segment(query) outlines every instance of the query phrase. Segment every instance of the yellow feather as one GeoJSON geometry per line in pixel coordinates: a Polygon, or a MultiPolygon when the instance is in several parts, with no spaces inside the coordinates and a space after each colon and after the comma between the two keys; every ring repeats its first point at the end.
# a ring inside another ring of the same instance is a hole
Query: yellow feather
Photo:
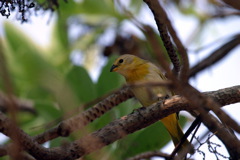
{"type": "MultiPolygon", "coordinates": [[[[129,84],[149,82],[160,82],[166,80],[166,78],[158,67],[150,62],[147,61],[133,55],[125,54],[116,59],[111,69],[111,71],[119,73],[125,77],[127,83],[129,84]]],[[[146,107],[158,101],[160,97],[172,96],[173,94],[172,92],[165,87],[153,87],[147,86],[149,87],[135,87],[131,88],[135,96],[139,101],[142,105],[146,107]]],[[[166,128],[170,134],[174,143],[174,145],[177,145],[180,141],[183,135],[183,133],[177,119],[177,115],[176,114],[172,114],[162,119],[161,120],[166,128]]],[[[184,146],[188,144],[189,143],[187,140],[184,146]]]]}

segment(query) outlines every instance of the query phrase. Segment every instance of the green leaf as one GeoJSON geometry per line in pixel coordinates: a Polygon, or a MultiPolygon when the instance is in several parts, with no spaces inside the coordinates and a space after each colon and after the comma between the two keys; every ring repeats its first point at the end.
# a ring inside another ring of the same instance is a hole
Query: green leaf
{"type": "Polygon", "coordinates": [[[60,51],[61,55],[69,56],[67,55],[69,54],[66,54],[69,49],[70,49],[69,42],[68,28],[66,27],[67,19],[60,18],[56,21],[56,25],[55,23],[52,39],[55,41],[51,42],[54,44],[57,43],[56,45],[58,48],[55,47],[55,49],[60,51]]]}
{"type": "Polygon", "coordinates": [[[114,72],[110,72],[110,69],[113,63],[116,58],[116,57],[113,56],[109,58],[108,62],[103,68],[100,76],[98,80],[97,85],[98,96],[104,95],[105,94],[111,91],[120,87],[123,83],[123,77],[118,74],[114,72]]]}
{"type": "Polygon", "coordinates": [[[50,141],[49,146],[50,148],[62,146],[65,144],[66,145],[70,143],[71,141],[72,143],[72,139],[69,137],[59,137],[57,138],[56,138],[50,141]]]}
{"type": "Polygon", "coordinates": [[[35,107],[37,111],[38,114],[42,117],[45,122],[47,122],[52,121],[57,119],[63,115],[62,111],[56,106],[55,106],[53,102],[49,101],[36,101],[35,103],[35,107]]]}
{"type": "Polygon", "coordinates": [[[129,135],[125,138],[119,141],[117,147],[119,152],[118,153],[121,158],[119,159],[125,159],[133,156],[143,152],[155,150],[159,150],[160,149],[168,143],[170,139],[170,137],[168,133],[161,122],[156,122],[150,126],[142,130],[141,130],[129,135]]]}
{"type": "Polygon", "coordinates": [[[63,3],[65,2],[60,1],[59,9],[61,16],[66,17],[67,17],[79,14],[91,15],[102,16],[107,16],[114,17],[119,19],[123,19],[124,17],[125,16],[121,14],[115,9],[114,4],[111,0],[101,0],[103,1],[95,0],[83,0],[82,2],[78,2],[73,0],[69,0],[68,3],[63,3]]]}
{"type": "Polygon", "coordinates": [[[71,50],[68,34],[68,29],[66,26],[66,19],[59,19],[61,18],[57,19],[54,26],[53,31],[51,34],[51,39],[49,47],[46,54],[44,54],[44,55],[48,61],[49,62],[53,65],[57,67],[62,70],[64,70],[70,66],[71,64],[71,60],[70,62],[69,56],[71,52],[71,50]]]}
{"type": "Polygon", "coordinates": [[[135,0],[131,0],[131,4],[130,5],[132,9],[133,7],[133,10],[134,14],[135,14],[139,13],[142,7],[143,1],[135,0]]]}
{"type": "Polygon", "coordinates": [[[116,116],[115,111],[111,110],[109,111],[96,120],[94,121],[89,125],[92,130],[96,130],[101,128],[108,124],[115,119],[116,116]]]}
{"type": "Polygon", "coordinates": [[[95,85],[89,75],[85,68],[78,66],[72,66],[72,67],[66,75],[67,83],[68,81],[69,85],[74,92],[76,96],[80,102],[85,103],[95,99],[96,97],[97,99],[97,94],[95,89],[95,85]]]}
{"type": "Polygon", "coordinates": [[[127,100],[128,101],[123,102],[117,106],[113,109],[116,113],[115,112],[116,116],[115,119],[132,113],[132,111],[133,113],[135,109],[142,107],[140,103],[135,99],[131,99],[127,100]]]}
{"type": "MultiPolygon", "coordinates": [[[[52,77],[57,76],[54,72],[54,68],[48,63],[44,60],[40,53],[41,50],[40,47],[35,44],[24,34],[16,27],[13,25],[9,23],[5,23],[4,25],[6,36],[6,45],[9,49],[9,51],[6,55],[11,72],[14,82],[17,86],[16,88],[21,92],[25,94],[26,94],[26,92],[38,87],[42,84],[44,80],[48,79],[47,77],[51,76],[52,77]]],[[[44,93],[47,95],[47,92],[44,93]]]]}
{"type": "Polygon", "coordinates": [[[37,115],[31,116],[25,114],[27,113],[19,113],[19,115],[18,116],[21,123],[21,128],[26,132],[31,135],[35,135],[39,134],[52,127],[59,123],[60,118],[63,114],[63,112],[57,108],[53,102],[49,101],[40,100],[34,102],[34,107],[37,113],[37,115]]]}

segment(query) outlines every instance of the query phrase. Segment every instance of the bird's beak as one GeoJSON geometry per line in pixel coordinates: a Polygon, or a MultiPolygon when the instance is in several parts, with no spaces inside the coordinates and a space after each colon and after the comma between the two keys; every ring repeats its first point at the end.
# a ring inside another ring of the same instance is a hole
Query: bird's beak
{"type": "Polygon", "coordinates": [[[110,72],[112,72],[116,71],[116,70],[118,66],[119,65],[112,65],[111,70],[110,68],[110,72]]]}

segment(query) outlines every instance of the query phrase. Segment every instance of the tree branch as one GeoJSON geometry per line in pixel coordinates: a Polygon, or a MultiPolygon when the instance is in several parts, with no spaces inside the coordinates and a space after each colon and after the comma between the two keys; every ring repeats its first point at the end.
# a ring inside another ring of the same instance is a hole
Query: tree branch
{"type": "MultiPolygon", "coordinates": [[[[114,121],[97,131],[84,137],[81,139],[76,141],[70,145],[70,149],[75,157],[71,158],[77,158],[92,152],[105,146],[117,140],[122,138],[127,135],[143,128],[159,120],[160,119],[165,117],[170,114],[184,110],[190,111],[198,108],[189,103],[185,98],[178,96],[174,96],[168,99],[163,102],[159,102],[148,107],[143,109],[139,109],[135,112],[114,121]]],[[[228,135],[229,141],[230,142],[226,142],[227,146],[231,146],[230,148],[240,154],[240,145],[239,140],[228,135]]],[[[231,100],[232,103],[240,102],[240,86],[236,86],[231,88],[232,92],[230,93],[233,94],[227,97],[233,97],[231,100]]],[[[222,96],[215,96],[215,100],[222,102],[222,105],[230,103],[225,100],[216,99],[222,96]]],[[[221,95],[226,94],[224,89],[214,92],[214,94],[221,95]]],[[[222,133],[221,129],[215,126],[214,129],[216,132],[216,129],[222,133]]],[[[204,124],[207,123],[213,127],[211,121],[205,122],[204,120],[204,124]]],[[[71,155],[68,156],[71,157],[71,155]]],[[[228,90],[229,91],[230,87],[228,90]]]]}
{"type": "Polygon", "coordinates": [[[132,92],[128,89],[131,87],[139,87],[148,85],[149,86],[158,86],[162,85],[166,86],[170,86],[172,83],[168,81],[164,82],[152,83],[144,83],[134,84],[128,85],[123,87],[117,91],[114,92],[110,95],[106,97],[100,101],[99,99],[95,100],[94,101],[94,102],[99,101],[97,104],[82,113],[78,115],[63,121],[56,127],[49,130],[41,134],[34,137],[34,141],[35,140],[40,144],[58,137],[61,136],[67,136],[71,133],[82,128],[91,122],[95,120],[110,110],[114,107],[130,98],[134,97],[133,96],[132,92]]]}
{"type": "Polygon", "coordinates": [[[201,71],[202,71],[210,66],[214,65],[216,63],[222,59],[227,55],[229,54],[231,50],[235,48],[236,46],[240,44],[240,34],[238,34],[234,36],[233,39],[226,43],[220,47],[207,57],[204,59],[199,63],[190,69],[189,77],[193,77],[194,76],[201,71]]]}
{"type": "Polygon", "coordinates": [[[32,137],[31,137],[24,132],[16,126],[14,122],[3,114],[4,113],[0,112],[0,132],[12,139],[15,142],[21,146],[23,150],[27,151],[30,154],[35,158],[39,160],[42,159],[51,160],[51,159],[54,154],[54,158],[58,159],[63,156],[60,154],[63,153],[60,149],[61,148],[54,148],[50,150],[45,148],[40,145],[35,141],[33,141],[32,137]],[[42,157],[45,155],[47,157],[42,157]]]}
{"type": "Polygon", "coordinates": [[[60,136],[67,136],[74,131],[82,128],[102,115],[114,107],[132,97],[133,97],[133,95],[129,88],[124,87],[124,88],[117,91],[113,94],[109,96],[92,107],[82,113],[78,115],[63,121],[56,127],[49,130],[39,135],[34,137],[34,140],[41,144],[52,139],[56,138],[60,136]]]}
{"type": "MultiPolygon", "coordinates": [[[[22,111],[28,112],[32,114],[36,115],[37,113],[33,106],[33,102],[29,100],[20,99],[15,97],[16,96],[12,96],[12,99],[16,105],[17,110],[22,111]]],[[[10,107],[8,107],[11,100],[6,95],[1,92],[0,93],[0,110],[3,112],[8,112],[9,108],[10,107]]]]}
{"type": "Polygon", "coordinates": [[[157,151],[151,151],[143,153],[142,153],[138,155],[127,159],[128,160],[137,160],[148,159],[154,157],[159,157],[163,158],[168,159],[170,155],[168,154],[157,151]]]}
{"type": "Polygon", "coordinates": [[[238,10],[240,10],[240,2],[235,0],[221,0],[230,6],[238,10]]]}
{"type": "MultiPolygon", "coordinates": [[[[37,159],[41,158],[42,159],[50,160],[51,158],[68,160],[77,158],[92,152],[121,138],[129,134],[148,126],[149,125],[170,114],[184,110],[191,111],[189,110],[197,109],[184,98],[179,96],[174,96],[169,99],[167,99],[163,102],[159,102],[148,107],[143,109],[139,109],[135,112],[114,121],[109,124],[101,129],[78,140],[70,144],[65,147],[60,147],[49,149],[44,148],[31,139],[28,135],[16,127],[15,133],[19,134],[18,135],[18,139],[12,136],[11,128],[14,127],[11,122],[11,120],[7,118],[0,112],[0,131],[15,141],[19,141],[24,150],[28,151],[29,153],[37,159]],[[41,156],[46,155],[43,157],[41,156]]],[[[222,105],[226,105],[230,103],[229,102],[233,103],[240,102],[240,86],[236,86],[212,92],[203,93],[206,95],[214,97],[214,99],[222,105]],[[225,96],[229,98],[224,99],[225,96]]],[[[227,144],[231,143],[231,149],[235,150],[238,153],[240,153],[240,145],[238,139],[232,139],[232,137],[227,135],[228,139],[227,144]]],[[[214,129],[219,131],[219,127],[218,129],[215,125],[214,129]]],[[[207,122],[208,125],[213,124],[208,122],[207,122]]],[[[218,132],[221,134],[223,132],[218,132]]]]}

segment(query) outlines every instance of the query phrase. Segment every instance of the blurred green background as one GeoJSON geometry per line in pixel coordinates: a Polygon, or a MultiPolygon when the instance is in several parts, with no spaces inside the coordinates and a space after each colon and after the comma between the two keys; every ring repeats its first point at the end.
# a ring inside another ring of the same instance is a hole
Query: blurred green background
{"type": "MultiPolygon", "coordinates": [[[[58,11],[54,13],[55,21],[51,36],[50,44],[43,48],[31,39],[17,27],[11,23],[4,22],[4,37],[2,38],[4,54],[12,83],[13,91],[16,96],[23,99],[27,99],[33,102],[37,115],[25,112],[18,112],[19,126],[29,134],[33,136],[42,132],[48,128],[43,126],[60,118],[62,120],[75,114],[76,109],[84,111],[84,108],[78,108],[82,105],[121,87],[125,83],[123,78],[115,73],[110,73],[109,70],[114,60],[119,54],[130,53],[147,58],[155,62],[154,56],[143,33],[139,30],[140,34],[138,35],[128,33],[125,23],[132,21],[132,16],[128,15],[118,1],[106,0],[101,1],[97,0],[90,0],[74,1],[70,0],[66,3],[59,0],[59,7],[58,11]],[[96,72],[97,78],[93,79],[90,75],[91,72],[96,72]],[[113,37],[109,43],[107,36],[113,37]],[[77,30],[76,34],[73,30],[77,30]]],[[[157,123],[130,135],[108,146],[101,150],[87,156],[83,159],[100,159],[122,160],[145,151],[158,150],[165,146],[171,139],[161,123],[157,123]]],[[[113,120],[130,113],[136,108],[141,106],[134,100],[129,100],[110,111],[87,127],[87,132],[92,132],[104,126],[113,120]]],[[[192,1],[187,5],[182,1],[169,1],[164,3],[165,6],[174,6],[180,13],[196,18],[200,25],[197,33],[200,34],[208,20],[212,18],[212,14],[204,14],[197,11],[196,2],[192,1]]],[[[82,136],[81,132],[77,132],[66,138],[58,138],[48,143],[47,146],[59,146],[67,141],[70,142],[82,136]]],[[[128,8],[131,13],[139,16],[144,5],[142,1],[134,0],[127,1],[128,8]]],[[[219,7],[218,3],[214,1],[206,1],[212,11],[219,7]]],[[[7,86],[4,82],[4,77],[0,77],[0,86],[2,91],[6,90],[7,86]]],[[[187,119],[181,116],[180,121],[183,126],[186,123],[187,119]]],[[[161,40],[159,38],[159,45],[162,46],[161,40]]]]}

